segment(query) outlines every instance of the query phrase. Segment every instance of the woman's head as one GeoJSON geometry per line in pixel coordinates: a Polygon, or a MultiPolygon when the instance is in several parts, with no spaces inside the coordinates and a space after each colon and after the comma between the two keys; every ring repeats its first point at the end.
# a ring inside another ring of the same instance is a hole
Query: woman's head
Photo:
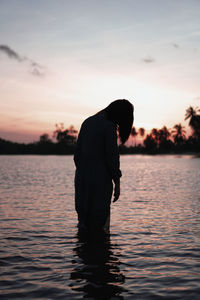
{"type": "Polygon", "coordinates": [[[134,118],[133,111],[134,113],[134,107],[128,100],[124,99],[120,99],[114,101],[107,106],[104,110],[106,113],[108,119],[112,121],[117,125],[118,125],[119,136],[122,143],[123,144],[126,142],[130,134],[134,118]]]}

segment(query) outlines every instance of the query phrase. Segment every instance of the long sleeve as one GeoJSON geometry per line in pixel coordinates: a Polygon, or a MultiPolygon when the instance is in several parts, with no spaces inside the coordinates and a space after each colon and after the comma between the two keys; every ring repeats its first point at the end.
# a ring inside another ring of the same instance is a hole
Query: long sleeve
{"type": "Polygon", "coordinates": [[[115,181],[121,177],[122,175],[120,168],[119,151],[117,143],[117,138],[116,127],[114,124],[110,123],[108,127],[106,129],[105,150],[106,154],[106,163],[112,178],[115,181]]]}
{"type": "Polygon", "coordinates": [[[76,168],[77,168],[80,161],[81,151],[81,141],[80,143],[81,137],[81,133],[80,131],[78,137],[75,150],[74,155],[74,161],[76,168]]]}

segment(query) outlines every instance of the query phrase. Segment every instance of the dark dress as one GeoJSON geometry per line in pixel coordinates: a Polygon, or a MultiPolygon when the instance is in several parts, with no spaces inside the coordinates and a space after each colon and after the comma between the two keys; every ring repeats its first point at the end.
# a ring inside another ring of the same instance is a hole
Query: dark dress
{"type": "Polygon", "coordinates": [[[103,229],[108,221],[110,214],[110,206],[113,189],[113,181],[121,177],[121,172],[119,168],[119,154],[117,140],[116,125],[112,122],[105,119],[101,114],[97,114],[86,119],[83,123],[81,127],[77,142],[77,145],[74,157],[74,161],[76,166],[75,181],[75,206],[78,216],[79,224],[79,228],[92,229],[96,230],[99,229],[103,229]]]}

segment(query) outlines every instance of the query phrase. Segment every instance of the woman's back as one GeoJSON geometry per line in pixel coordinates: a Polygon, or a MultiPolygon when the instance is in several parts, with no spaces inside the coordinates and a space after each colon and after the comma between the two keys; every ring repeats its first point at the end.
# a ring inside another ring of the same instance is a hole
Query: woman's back
{"type": "MultiPolygon", "coordinates": [[[[82,163],[86,160],[96,160],[100,159],[101,160],[105,159],[105,148],[106,134],[106,130],[110,127],[115,129],[116,128],[114,124],[110,121],[106,120],[102,115],[97,114],[95,115],[90,117],[85,120],[82,125],[78,139],[78,143],[77,148],[79,157],[78,157],[82,163]]],[[[75,158],[76,160],[76,155],[75,158]]]]}

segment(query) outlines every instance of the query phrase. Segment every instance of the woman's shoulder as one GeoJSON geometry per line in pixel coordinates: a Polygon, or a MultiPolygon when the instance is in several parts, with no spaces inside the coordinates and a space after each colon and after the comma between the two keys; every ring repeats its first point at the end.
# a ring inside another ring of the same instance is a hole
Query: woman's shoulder
{"type": "Polygon", "coordinates": [[[85,128],[89,127],[98,128],[96,127],[100,128],[101,127],[103,131],[105,129],[116,130],[116,124],[112,122],[113,121],[107,119],[101,115],[100,114],[96,114],[91,116],[90,116],[84,120],[81,127],[85,128]]]}
{"type": "Polygon", "coordinates": [[[93,119],[94,117],[94,119],[99,121],[100,122],[101,122],[110,127],[116,127],[116,125],[113,121],[109,120],[100,114],[96,114],[92,116],[93,119]]]}

